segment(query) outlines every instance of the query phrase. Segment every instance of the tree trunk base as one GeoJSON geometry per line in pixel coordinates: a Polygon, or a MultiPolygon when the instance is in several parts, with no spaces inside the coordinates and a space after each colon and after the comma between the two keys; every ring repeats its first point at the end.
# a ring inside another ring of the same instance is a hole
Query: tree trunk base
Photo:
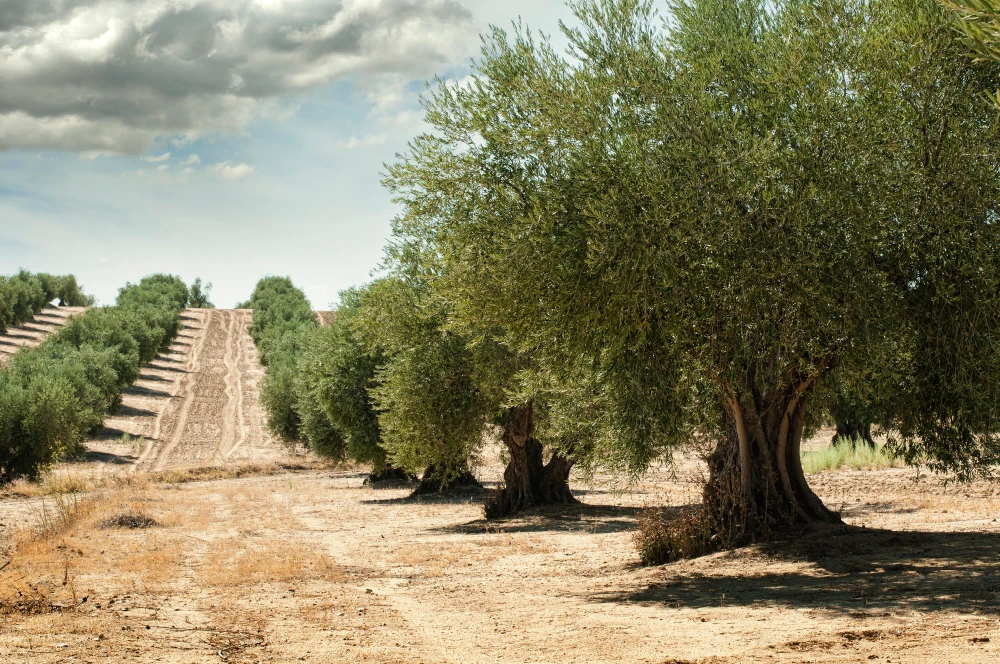
{"type": "Polygon", "coordinates": [[[369,486],[376,483],[393,481],[394,482],[411,481],[416,479],[402,468],[387,466],[377,473],[372,473],[364,480],[364,485],[369,486]]]}
{"type": "Polygon", "coordinates": [[[877,446],[872,434],[872,424],[868,423],[838,423],[836,432],[831,442],[835,446],[845,444],[849,444],[853,449],[859,444],[863,444],[874,450],[877,446]]]}
{"type": "Polygon", "coordinates": [[[703,493],[703,529],[712,550],[724,550],[778,537],[794,529],[813,524],[842,524],[839,514],[828,509],[809,487],[801,466],[800,445],[803,422],[801,410],[794,413],[790,423],[770,435],[761,427],[746,459],[741,459],[739,436],[735,424],[719,443],[708,460],[709,478],[703,493]],[[747,460],[749,464],[749,483],[745,478],[747,460]],[[777,443],[784,434],[786,443],[782,445],[777,443]]]}
{"type": "Polygon", "coordinates": [[[446,491],[451,492],[461,491],[465,492],[479,490],[483,488],[481,484],[467,467],[457,476],[445,482],[443,477],[435,465],[431,465],[424,472],[419,485],[412,493],[411,497],[430,494],[439,494],[446,491]]]}
{"type": "Polygon", "coordinates": [[[510,516],[526,509],[543,505],[571,505],[579,502],[572,494],[568,482],[569,474],[574,462],[559,454],[554,454],[548,463],[542,465],[542,443],[531,437],[522,445],[508,445],[512,457],[504,473],[504,483],[495,490],[488,493],[484,501],[484,514],[487,519],[495,519],[510,516]]]}

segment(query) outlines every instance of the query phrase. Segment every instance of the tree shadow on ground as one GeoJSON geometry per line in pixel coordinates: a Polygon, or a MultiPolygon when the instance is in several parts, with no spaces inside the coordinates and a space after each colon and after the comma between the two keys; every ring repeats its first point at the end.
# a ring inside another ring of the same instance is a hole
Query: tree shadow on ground
{"type": "MultiPolygon", "coordinates": [[[[17,339],[27,341],[40,341],[37,335],[22,334],[17,332],[13,332],[9,330],[1,336],[5,337],[7,339],[17,339]]],[[[16,345],[16,344],[9,342],[5,342],[9,345],[16,345]]]]}
{"type": "Polygon", "coordinates": [[[156,357],[150,364],[151,365],[156,362],[162,362],[172,364],[182,364],[183,360],[174,358],[161,354],[156,357]]]}
{"type": "Polygon", "coordinates": [[[637,517],[642,508],[626,506],[590,505],[583,503],[573,505],[556,505],[539,507],[524,511],[515,516],[502,519],[487,520],[483,518],[468,522],[435,529],[439,532],[457,534],[474,534],[502,532],[511,533],[569,532],[599,534],[635,530],[637,517]]]}
{"type": "Polygon", "coordinates": [[[413,491],[419,486],[421,482],[407,482],[402,480],[393,482],[378,482],[372,488],[376,490],[383,489],[410,489],[411,493],[394,498],[377,498],[370,500],[362,500],[361,504],[372,505],[430,504],[439,505],[465,505],[469,503],[481,503],[487,490],[481,487],[471,487],[445,491],[438,493],[423,493],[419,495],[413,495],[413,491]]]}
{"type": "Polygon", "coordinates": [[[151,397],[163,397],[170,398],[172,395],[166,391],[148,388],[137,385],[132,385],[122,391],[124,395],[151,397]]]}
{"type": "Polygon", "coordinates": [[[154,361],[144,366],[155,371],[161,371],[179,373],[189,373],[188,371],[180,367],[172,366],[156,366],[155,362],[158,360],[154,360],[154,361]]]}
{"type": "Polygon", "coordinates": [[[79,460],[86,462],[98,462],[106,464],[119,465],[130,465],[134,463],[136,459],[135,455],[122,454],[122,455],[111,453],[92,450],[88,450],[80,456],[79,460]]]}
{"type": "MultiPolygon", "coordinates": [[[[117,427],[105,426],[92,438],[92,441],[110,443],[120,443],[126,434],[132,440],[137,440],[140,436],[131,433],[117,427]]],[[[122,410],[128,407],[123,406],[122,410]]],[[[144,437],[145,440],[152,440],[144,437]]]]}
{"type": "Polygon", "coordinates": [[[114,415],[118,417],[152,417],[157,416],[155,412],[147,409],[139,408],[127,405],[122,405],[115,411],[114,415]]]}
{"type": "MultiPolygon", "coordinates": [[[[37,334],[46,335],[54,331],[53,326],[45,323],[40,324],[32,324],[28,323],[17,327],[19,331],[35,332],[37,334]]],[[[36,337],[25,337],[28,338],[39,339],[36,337]]]]}
{"type": "Polygon", "coordinates": [[[418,495],[413,495],[413,491],[419,487],[420,481],[402,480],[389,480],[374,483],[371,487],[376,490],[398,490],[407,489],[411,492],[404,496],[377,499],[361,500],[362,504],[379,505],[404,504],[463,504],[481,502],[485,491],[484,487],[463,487],[438,493],[426,493],[418,495]]]}
{"type": "Polygon", "coordinates": [[[652,572],[658,579],[631,590],[594,594],[593,601],[659,604],[672,607],[775,606],[844,612],[862,616],[894,610],[1000,613],[1000,533],[895,532],[845,526],[819,529],[797,539],[758,545],[715,555],[705,559],[666,565],[652,572]]]}

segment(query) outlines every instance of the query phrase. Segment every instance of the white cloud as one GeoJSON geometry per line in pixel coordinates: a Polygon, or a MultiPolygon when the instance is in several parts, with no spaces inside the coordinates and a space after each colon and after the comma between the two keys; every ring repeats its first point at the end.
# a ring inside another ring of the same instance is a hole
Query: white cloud
{"type": "Polygon", "coordinates": [[[164,172],[170,168],[169,164],[161,164],[156,167],[156,171],[161,173],[164,172]]]}
{"type": "Polygon", "coordinates": [[[196,154],[191,154],[188,158],[181,163],[182,166],[192,166],[200,163],[200,157],[196,154]]]}
{"type": "Polygon", "coordinates": [[[146,156],[142,158],[144,162],[145,161],[153,163],[162,162],[168,160],[171,156],[171,152],[167,152],[157,156],[146,156]]]}
{"type": "Polygon", "coordinates": [[[230,160],[225,162],[217,163],[209,166],[209,170],[215,173],[225,180],[239,180],[253,173],[254,167],[245,163],[234,164],[230,160]]]}
{"type": "Polygon", "coordinates": [[[386,143],[387,137],[384,132],[379,134],[363,136],[359,139],[355,134],[345,141],[338,141],[337,146],[346,149],[355,149],[361,147],[366,147],[382,145],[386,143]]]}
{"type": "Polygon", "coordinates": [[[240,133],[257,117],[295,112],[294,95],[319,85],[357,75],[372,87],[372,100],[381,107],[394,105],[403,81],[425,78],[460,61],[471,49],[475,31],[471,14],[456,0],[4,0],[0,4],[0,148],[53,148],[103,154],[143,154],[160,138],[178,144],[212,133],[240,133]]]}

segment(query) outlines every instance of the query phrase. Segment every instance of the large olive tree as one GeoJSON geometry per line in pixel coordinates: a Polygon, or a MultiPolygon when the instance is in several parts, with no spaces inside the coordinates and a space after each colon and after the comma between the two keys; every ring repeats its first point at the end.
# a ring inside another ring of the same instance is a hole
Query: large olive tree
{"type": "Polygon", "coordinates": [[[431,246],[442,265],[432,284],[452,304],[454,323],[502,331],[503,342],[558,378],[585,364],[599,373],[614,445],[604,449],[610,461],[639,473],[650,461],[700,436],[716,439],[704,501],[714,527],[735,543],[796,522],[838,521],[808,486],[799,459],[806,405],[817,382],[833,372],[844,386],[864,379],[890,396],[898,449],[968,475],[999,461],[996,330],[1000,317],[998,145],[989,110],[974,91],[997,87],[993,71],[963,56],[944,11],[929,0],[673,0],[661,22],[648,1],[594,0],[573,5],[580,27],[565,30],[571,46],[565,55],[525,30],[492,32],[467,86],[442,83],[425,99],[430,132],[416,138],[386,178],[405,210],[394,224],[397,242],[431,246]]]}

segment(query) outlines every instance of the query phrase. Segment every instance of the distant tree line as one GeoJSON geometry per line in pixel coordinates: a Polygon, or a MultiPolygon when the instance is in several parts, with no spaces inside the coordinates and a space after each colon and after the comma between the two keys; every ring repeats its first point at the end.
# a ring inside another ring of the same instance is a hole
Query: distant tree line
{"type": "MultiPolygon", "coordinates": [[[[81,315],[71,317],[66,326],[35,347],[19,350],[0,371],[0,484],[22,477],[34,478],[51,465],[76,453],[82,440],[102,429],[106,414],[120,407],[122,391],[138,378],[141,364],[150,362],[171,343],[180,328],[180,313],[187,306],[189,295],[188,287],[179,278],[165,275],[152,275],[120,289],[114,306],[91,309],[81,315]]],[[[82,302],[67,296],[67,302],[82,302]]]]}
{"type": "Polygon", "coordinates": [[[10,277],[0,276],[0,333],[5,332],[8,327],[22,324],[30,320],[47,305],[55,301],[61,306],[91,306],[95,300],[82,292],[73,275],[58,276],[42,273],[35,274],[22,270],[10,277]]]}

